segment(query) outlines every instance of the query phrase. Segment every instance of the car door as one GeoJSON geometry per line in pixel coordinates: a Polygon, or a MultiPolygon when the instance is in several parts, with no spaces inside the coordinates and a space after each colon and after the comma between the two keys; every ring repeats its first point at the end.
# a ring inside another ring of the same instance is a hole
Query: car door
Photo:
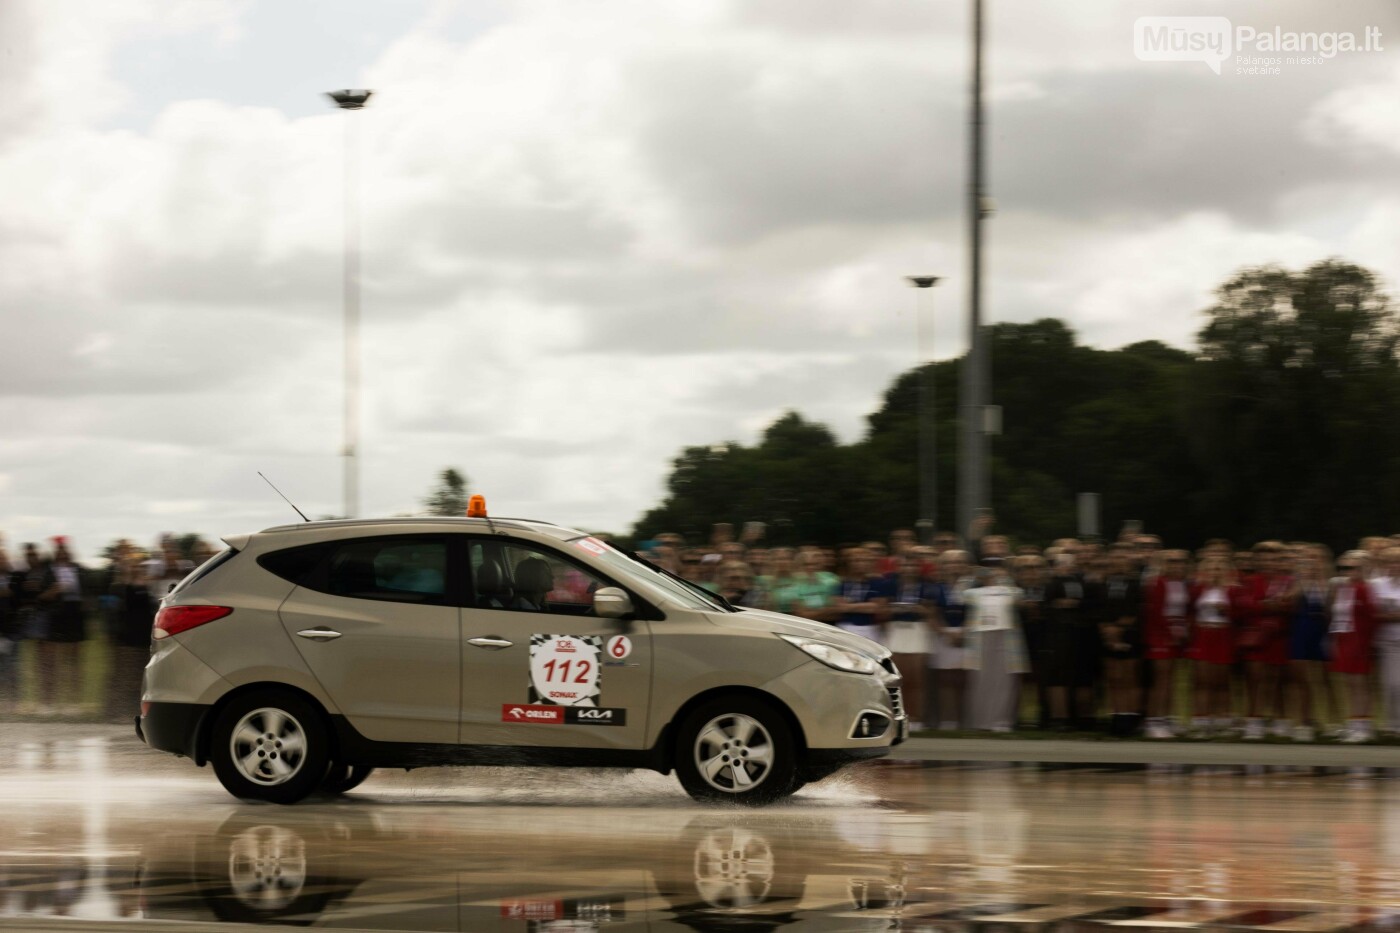
{"type": "Polygon", "coordinates": [[[577,748],[642,749],[651,690],[651,633],[647,621],[598,618],[592,610],[592,591],[614,584],[557,549],[517,539],[498,537],[470,537],[468,551],[471,585],[463,611],[461,740],[462,744],[577,748]]]}
{"type": "Polygon", "coordinates": [[[399,535],[349,539],[325,544],[316,567],[283,603],[280,613],[283,626],[323,688],[355,729],[370,740],[454,744],[457,740],[461,688],[459,583],[449,572],[455,535],[399,535]]]}

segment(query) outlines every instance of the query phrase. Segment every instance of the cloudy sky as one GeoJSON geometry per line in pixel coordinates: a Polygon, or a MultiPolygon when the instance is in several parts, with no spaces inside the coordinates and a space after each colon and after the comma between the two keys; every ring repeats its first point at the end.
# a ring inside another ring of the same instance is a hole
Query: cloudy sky
{"type": "MultiPolygon", "coordinates": [[[[624,530],[661,495],[670,460],[683,445],[752,439],[784,409],[796,408],[855,440],[889,379],[918,360],[909,272],[945,275],[932,299],[938,358],[961,353],[966,290],[964,219],[968,3],[951,0],[469,0],[3,0],[0,4],[0,313],[0,528],[9,543],[68,532],[87,556],[118,535],[147,540],[166,530],[229,534],[283,522],[292,514],[255,476],[262,469],[310,515],[341,511],[343,153],[347,118],[361,134],[364,350],[363,515],[413,512],[443,466],[463,468],[497,514],[532,516],[594,529],[624,530]],[[332,110],[321,92],[345,86],[375,89],[370,108],[351,115],[332,110]]],[[[1400,283],[1400,9],[1394,2],[989,0],[987,53],[990,187],[998,211],[988,230],[987,312],[994,321],[1066,317],[1087,342],[1107,348],[1150,337],[1189,347],[1213,287],[1241,265],[1346,256],[1400,283]],[[1135,57],[1132,24],[1141,15],[1222,15],[1261,30],[1381,31],[1385,48],[1257,76],[1135,57]]]]}

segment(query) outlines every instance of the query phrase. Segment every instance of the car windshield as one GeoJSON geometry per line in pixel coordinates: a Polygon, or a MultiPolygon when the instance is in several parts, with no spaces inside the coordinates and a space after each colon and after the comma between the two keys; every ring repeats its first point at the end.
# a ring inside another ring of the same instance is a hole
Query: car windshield
{"type": "Polygon", "coordinates": [[[738,611],[720,596],[668,572],[652,563],[607,544],[593,537],[584,535],[572,540],[572,544],[603,560],[621,575],[636,577],[641,571],[646,573],[645,580],[662,590],[675,601],[690,609],[730,611],[738,611]]]}

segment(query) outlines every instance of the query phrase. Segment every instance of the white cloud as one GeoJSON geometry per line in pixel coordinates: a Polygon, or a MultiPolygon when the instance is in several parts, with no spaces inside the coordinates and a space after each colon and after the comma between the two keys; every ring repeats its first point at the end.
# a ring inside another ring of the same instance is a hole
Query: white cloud
{"type": "Polygon", "coordinates": [[[1304,125],[1309,138],[1316,144],[1332,147],[1359,146],[1391,155],[1400,153],[1400,66],[1394,66],[1383,80],[1341,88],[1313,106],[1304,125]]]}
{"type": "MultiPolygon", "coordinates": [[[[1162,224],[1144,225],[1125,218],[1115,220],[1100,218],[1092,225],[1009,215],[998,221],[1017,228],[1012,247],[998,254],[998,262],[1008,270],[1009,294],[1002,295],[999,303],[1035,311],[1020,318],[1054,316],[1069,320],[1085,341],[1109,348],[1144,339],[1155,339],[1189,348],[1205,319],[1198,313],[1213,303],[1213,289],[1242,267],[1274,263],[1297,269],[1338,253],[1337,243],[1293,231],[1256,231],[1216,211],[1184,215],[1162,224]],[[1050,251],[1036,248],[1042,242],[1066,244],[1050,251]]],[[[1400,273],[1392,262],[1390,271],[1400,273]]]]}
{"type": "Polygon", "coordinates": [[[80,0],[9,0],[0,7],[0,35],[4,35],[7,54],[0,57],[0,77],[6,80],[7,104],[14,102],[11,114],[19,117],[0,129],[0,139],[39,129],[49,132],[88,125],[114,115],[130,102],[129,90],[110,70],[113,53],[121,44],[135,39],[177,37],[196,31],[211,31],[225,42],[237,37],[249,0],[114,0],[95,4],[80,0]]]}
{"type": "MultiPolygon", "coordinates": [[[[6,214],[0,218],[0,304],[10,340],[0,341],[0,412],[15,439],[0,449],[11,537],[67,530],[93,550],[119,533],[147,538],[175,523],[223,533],[284,521],[288,510],[254,475],[260,468],[312,515],[340,510],[342,161],[346,120],[361,134],[364,262],[364,487],[367,512],[411,511],[444,465],[461,466],[502,510],[620,530],[660,495],[669,460],[683,445],[752,439],[776,413],[795,407],[854,439],[891,376],[916,361],[910,272],[947,277],[931,294],[937,357],[962,349],[966,23],[959,5],[731,2],[532,2],[436,6],[417,28],[378,40],[357,76],[377,92],[367,111],[302,116],[213,96],[174,99],[139,128],[112,120],[143,105],[112,65],[124,47],[211,36],[253,61],[266,43],[245,3],[58,3],[0,3],[0,27],[17,51],[6,67],[17,117],[0,131],[6,214]]],[[[993,321],[1064,315],[1086,338],[1108,346],[1151,337],[1187,344],[1213,287],[1242,264],[1348,255],[1398,278],[1392,163],[1394,76],[1375,61],[1337,61],[1321,72],[1265,87],[1133,60],[1131,18],[1159,7],[1136,2],[1108,12],[1068,1],[996,4],[989,24],[990,174],[1000,212],[989,229],[988,312],[993,321]]],[[[1314,16],[1297,4],[1242,4],[1240,16],[1314,16]]]]}

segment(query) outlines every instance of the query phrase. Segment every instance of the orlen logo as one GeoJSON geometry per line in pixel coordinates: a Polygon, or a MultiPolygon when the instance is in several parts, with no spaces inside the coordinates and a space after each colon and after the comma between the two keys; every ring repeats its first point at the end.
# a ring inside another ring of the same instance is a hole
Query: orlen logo
{"type": "Polygon", "coordinates": [[[515,704],[503,704],[501,718],[502,722],[525,723],[540,723],[555,724],[564,722],[563,708],[558,706],[515,704]]]}

